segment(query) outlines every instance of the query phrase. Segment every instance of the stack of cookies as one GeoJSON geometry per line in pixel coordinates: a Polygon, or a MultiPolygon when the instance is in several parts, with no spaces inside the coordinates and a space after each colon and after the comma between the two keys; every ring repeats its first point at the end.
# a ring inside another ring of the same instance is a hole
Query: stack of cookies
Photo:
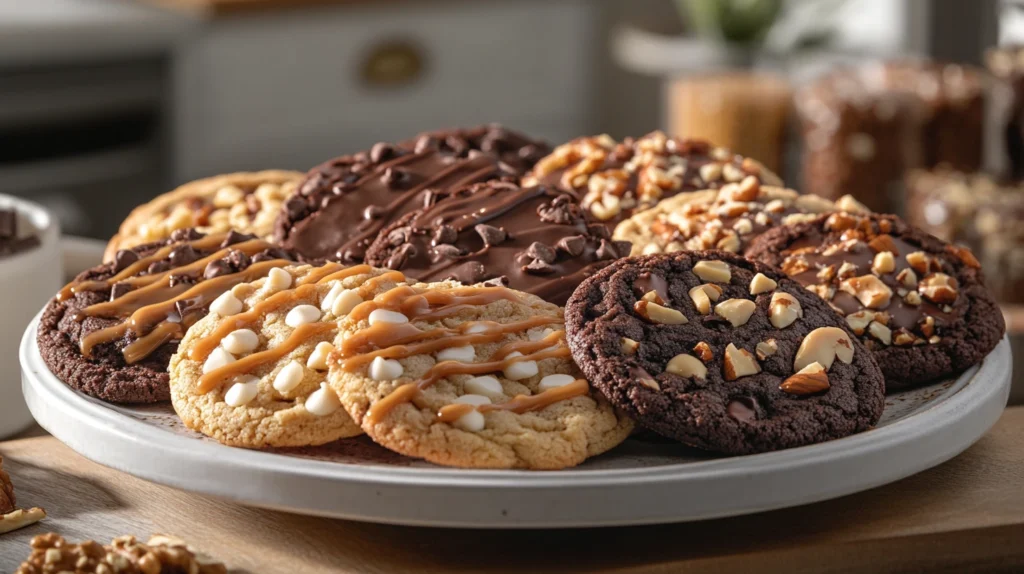
{"type": "Polygon", "coordinates": [[[186,426],[227,445],[250,448],[316,446],[364,434],[393,452],[443,465],[476,468],[556,469],[570,467],[614,448],[640,427],[707,451],[737,455],[808,445],[868,429],[881,417],[886,392],[938,381],[981,361],[1002,336],[1003,323],[973,256],[889,216],[875,215],[850,197],[831,200],[790,191],[765,166],[704,141],[671,138],[660,132],[618,141],[606,136],[579,138],[556,148],[495,125],[422,134],[326,162],[304,174],[276,171],[225,175],[189,184],[136,209],[111,242],[105,263],[81,274],[52,300],[43,313],[38,339],[42,356],[55,374],[80,392],[114,403],[170,402],[186,426]]]}

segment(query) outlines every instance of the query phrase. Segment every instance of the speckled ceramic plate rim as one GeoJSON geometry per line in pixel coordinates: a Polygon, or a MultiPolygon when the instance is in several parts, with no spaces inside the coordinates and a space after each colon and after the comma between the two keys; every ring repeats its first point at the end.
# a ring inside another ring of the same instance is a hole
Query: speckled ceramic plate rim
{"type": "Polygon", "coordinates": [[[266,452],[237,449],[176,434],[118,412],[67,387],[46,369],[35,344],[37,320],[25,331],[20,350],[24,392],[32,414],[45,429],[80,454],[96,462],[157,483],[253,505],[299,513],[396,524],[462,527],[569,527],[664,523],[738,515],[829,499],[883,485],[936,465],[965,450],[996,422],[1007,400],[1012,362],[1005,338],[982,364],[967,371],[924,408],[886,426],[846,438],[810,446],[757,455],[629,469],[573,469],[551,472],[503,471],[366,466],[305,459],[266,452]]]}

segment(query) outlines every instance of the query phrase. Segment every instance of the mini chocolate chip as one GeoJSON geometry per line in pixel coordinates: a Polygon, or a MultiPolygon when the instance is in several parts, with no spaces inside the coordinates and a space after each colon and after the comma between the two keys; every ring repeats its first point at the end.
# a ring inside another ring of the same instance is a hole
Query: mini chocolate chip
{"type": "Polygon", "coordinates": [[[387,167],[381,177],[381,182],[389,188],[400,188],[409,178],[409,174],[403,170],[395,167],[387,167]]]}
{"type": "Polygon", "coordinates": [[[435,230],[432,241],[432,245],[447,244],[453,243],[457,240],[458,234],[455,228],[449,225],[441,225],[435,230]]]}
{"type": "Polygon", "coordinates": [[[132,290],[132,286],[128,283],[124,282],[116,282],[111,287],[110,300],[112,301],[124,295],[132,290]]]}
{"type": "Polygon", "coordinates": [[[363,212],[363,220],[375,220],[379,219],[384,216],[386,212],[386,208],[378,205],[368,205],[363,212]]]}
{"type": "Polygon", "coordinates": [[[199,255],[191,245],[186,244],[177,247],[172,250],[168,256],[168,259],[172,266],[177,267],[183,266],[195,261],[199,258],[199,255]]]}
{"type": "Polygon", "coordinates": [[[164,272],[171,268],[171,264],[164,260],[162,260],[151,263],[147,269],[148,274],[155,274],[164,272]]]}
{"type": "Polygon", "coordinates": [[[388,234],[387,240],[390,245],[396,247],[401,245],[409,241],[409,228],[400,228],[392,231],[388,234]]]}
{"type": "Polygon", "coordinates": [[[525,271],[535,274],[549,274],[555,271],[555,268],[549,264],[539,259],[534,259],[532,262],[525,266],[525,271]]]}
{"type": "Polygon", "coordinates": [[[230,230],[222,242],[220,246],[222,249],[235,244],[255,239],[255,235],[241,233],[234,230],[230,230]]]}
{"type": "Polygon", "coordinates": [[[473,160],[482,157],[486,157],[488,154],[483,151],[474,149],[470,149],[467,155],[467,159],[473,160]]]}
{"type": "Polygon", "coordinates": [[[555,262],[557,258],[557,253],[553,248],[540,242],[533,242],[527,249],[526,253],[535,259],[550,264],[555,262]]]}
{"type": "Polygon", "coordinates": [[[517,154],[520,159],[528,162],[535,163],[545,155],[543,150],[539,147],[533,144],[529,144],[520,148],[517,154]]]}
{"type": "Polygon", "coordinates": [[[613,240],[612,243],[619,257],[628,257],[632,250],[632,242],[623,240],[613,240]]]}
{"type": "Polygon", "coordinates": [[[414,147],[414,152],[419,154],[432,149],[436,149],[439,143],[437,139],[429,135],[422,135],[417,140],[414,147]]]}
{"type": "Polygon", "coordinates": [[[209,279],[228,274],[232,272],[230,265],[223,260],[216,260],[210,262],[206,267],[204,271],[204,278],[209,279]]]}
{"type": "Polygon", "coordinates": [[[609,229],[603,224],[597,223],[588,225],[588,231],[596,237],[607,240],[611,238],[609,229]]]}
{"type": "Polygon", "coordinates": [[[441,259],[450,259],[459,257],[464,255],[464,251],[455,245],[445,244],[442,244],[435,246],[431,249],[432,259],[436,258],[435,262],[441,259]]]}
{"type": "Polygon", "coordinates": [[[473,228],[480,236],[486,246],[491,246],[499,244],[507,239],[507,234],[504,229],[499,228],[485,224],[478,224],[473,228]]]}
{"type": "Polygon", "coordinates": [[[398,248],[388,259],[386,262],[386,267],[396,270],[399,270],[403,268],[411,257],[414,257],[417,253],[415,246],[407,243],[398,248]]]}
{"type": "Polygon", "coordinates": [[[468,152],[471,148],[467,141],[459,136],[451,135],[444,139],[444,146],[452,153],[457,156],[461,156],[468,152]]]}
{"type": "Polygon", "coordinates": [[[369,155],[370,162],[379,163],[388,160],[393,156],[394,152],[393,146],[385,142],[378,142],[372,146],[369,155]]]}
{"type": "Polygon", "coordinates": [[[576,236],[566,237],[559,240],[556,246],[558,249],[563,251],[570,256],[575,257],[580,255],[583,253],[586,242],[586,238],[580,234],[576,236]]]}
{"type": "Polygon", "coordinates": [[[186,228],[184,229],[178,229],[171,233],[170,238],[172,242],[193,241],[201,238],[205,235],[192,228],[186,228]]]}
{"type": "Polygon", "coordinates": [[[598,248],[596,251],[596,255],[600,260],[609,259],[617,259],[619,256],[617,251],[612,243],[607,240],[602,239],[598,248]]]}
{"type": "Polygon", "coordinates": [[[247,268],[251,263],[251,258],[244,252],[237,250],[231,250],[224,260],[235,270],[241,270],[247,268]]]}
{"type": "Polygon", "coordinates": [[[264,261],[279,259],[294,260],[293,256],[283,249],[275,247],[273,248],[268,248],[252,257],[252,263],[258,263],[264,261]]]}
{"type": "Polygon", "coordinates": [[[309,211],[306,200],[299,196],[294,196],[285,202],[284,207],[288,218],[293,221],[304,219],[308,215],[309,211]]]}
{"type": "Polygon", "coordinates": [[[114,272],[118,273],[139,260],[139,254],[130,249],[123,249],[116,252],[114,260],[114,272]]]}
{"type": "Polygon", "coordinates": [[[169,286],[173,287],[180,284],[192,284],[196,283],[196,279],[190,275],[182,274],[172,274],[169,279],[169,286]]]}
{"type": "Polygon", "coordinates": [[[467,284],[471,284],[479,282],[485,278],[487,274],[486,270],[482,263],[475,261],[471,261],[459,266],[453,273],[453,277],[462,282],[467,284]]]}

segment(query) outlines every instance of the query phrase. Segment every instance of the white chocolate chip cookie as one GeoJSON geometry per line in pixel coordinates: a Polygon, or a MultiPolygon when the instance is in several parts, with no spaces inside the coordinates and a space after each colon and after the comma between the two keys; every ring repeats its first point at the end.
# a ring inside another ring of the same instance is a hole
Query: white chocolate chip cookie
{"type": "Polygon", "coordinates": [[[317,445],[362,433],[342,407],[336,393],[326,385],[327,359],[337,332],[337,321],[362,300],[360,286],[369,280],[389,288],[402,274],[377,270],[365,265],[347,267],[332,263],[321,267],[297,266],[274,269],[266,278],[234,287],[211,304],[211,313],[189,328],[170,364],[170,383],[173,406],[186,425],[225,444],[250,448],[317,445]]]}
{"type": "Polygon", "coordinates": [[[241,172],[216,176],[187,183],[134,209],[121,225],[118,232],[109,242],[104,255],[104,261],[111,261],[118,250],[168,238],[176,229],[193,228],[205,233],[224,232],[232,229],[266,239],[272,237],[274,223],[283,201],[293,194],[303,174],[290,171],[268,170],[257,172],[241,172]]]}
{"type": "Polygon", "coordinates": [[[537,297],[503,287],[442,282],[378,290],[375,299],[358,305],[342,320],[329,363],[328,380],[347,410],[374,441],[394,451],[444,465],[475,468],[557,469],[576,465],[621,443],[634,425],[588,385],[571,359],[564,338],[563,309],[537,297]]]}

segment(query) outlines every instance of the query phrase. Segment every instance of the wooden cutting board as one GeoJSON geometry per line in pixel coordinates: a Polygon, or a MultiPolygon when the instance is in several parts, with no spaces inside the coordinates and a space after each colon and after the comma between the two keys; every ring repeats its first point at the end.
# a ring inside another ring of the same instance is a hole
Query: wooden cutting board
{"type": "Polygon", "coordinates": [[[257,574],[340,573],[575,572],[656,573],[681,572],[776,572],[787,573],[1024,571],[1024,407],[1012,407],[982,440],[956,459],[894,484],[832,501],[751,516],[680,525],[582,530],[469,531],[387,526],[308,517],[245,507],[152,484],[89,462],[49,436],[0,443],[0,451],[16,485],[20,505],[45,507],[51,516],[43,523],[0,537],[0,572],[11,572],[27,553],[27,543],[34,535],[53,530],[71,539],[94,538],[105,540],[124,533],[145,537],[156,532],[178,535],[223,560],[236,571],[257,574]]]}

